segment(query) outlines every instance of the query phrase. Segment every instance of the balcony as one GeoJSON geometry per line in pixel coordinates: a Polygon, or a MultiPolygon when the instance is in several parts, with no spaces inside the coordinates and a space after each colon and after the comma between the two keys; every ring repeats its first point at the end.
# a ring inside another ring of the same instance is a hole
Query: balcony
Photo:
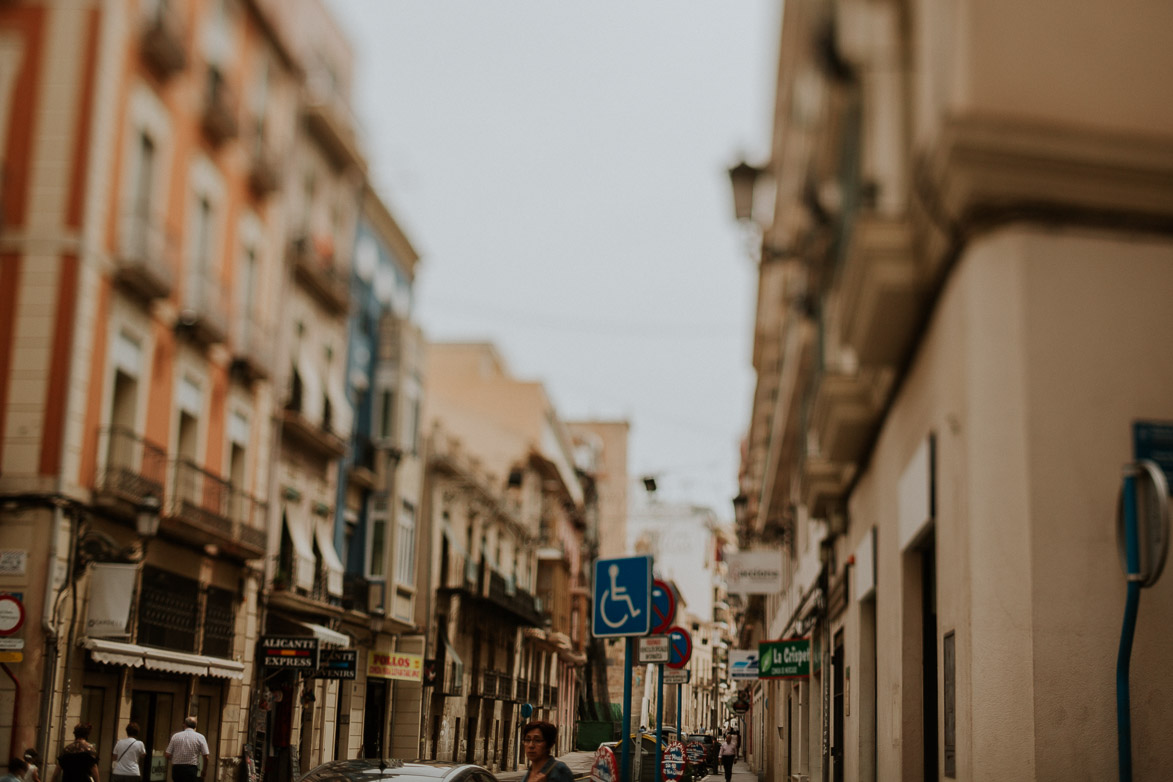
{"type": "Polygon", "coordinates": [[[187,460],[175,461],[173,491],[160,529],[169,535],[199,546],[214,544],[223,552],[245,560],[264,556],[266,549],[265,523],[268,505],[235,488],[232,484],[187,460]]]}
{"type": "Polygon", "coordinates": [[[532,626],[541,626],[543,622],[543,617],[537,608],[535,598],[525,590],[514,587],[511,591],[507,581],[504,577],[495,571],[489,569],[489,579],[488,600],[496,606],[509,612],[517,620],[524,624],[532,626]]]}
{"type": "Polygon", "coordinates": [[[528,702],[530,689],[530,682],[525,679],[517,678],[515,682],[514,696],[513,700],[517,702],[528,702]]]}
{"type": "Polygon", "coordinates": [[[190,275],[184,287],[176,328],[179,333],[188,336],[201,345],[207,346],[224,342],[228,332],[227,324],[228,320],[219,284],[211,274],[197,272],[190,275]]]}
{"type": "Polygon", "coordinates": [[[354,437],[353,450],[353,461],[350,468],[350,477],[353,484],[372,491],[376,486],[376,450],[373,440],[368,436],[357,433],[354,437]]]}
{"type": "Polygon", "coordinates": [[[918,267],[911,226],[908,221],[868,216],[857,219],[847,248],[839,283],[839,308],[845,342],[855,351],[861,366],[895,366],[902,363],[915,338],[927,295],[927,273],[918,267]]]}
{"type": "Polygon", "coordinates": [[[163,448],[147,441],[128,428],[112,427],[99,431],[99,469],[96,477],[94,496],[95,504],[110,508],[118,508],[129,515],[149,495],[161,500],[164,494],[167,464],[166,453],[163,448]]]}
{"type": "Polygon", "coordinates": [[[320,425],[307,417],[298,381],[295,375],[290,397],[281,414],[283,426],[283,434],[298,444],[313,451],[319,456],[328,460],[338,458],[346,452],[346,442],[331,431],[325,421],[320,425]]]}
{"type": "Polygon", "coordinates": [[[346,314],[349,306],[349,284],[335,260],[331,242],[327,239],[317,238],[301,235],[291,240],[288,256],[293,268],[295,279],[328,311],[334,315],[346,314]]]}
{"type": "Polygon", "coordinates": [[[175,243],[161,226],[161,220],[129,209],[121,218],[116,259],[115,282],[125,290],[147,302],[169,296],[173,286],[173,271],[176,265],[175,243]]]}
{"type": "Polygon", "coordinates": [[[861,370],[850,372],[824,370],[819,376],[809,415],[809,428],[819,444],[819,455],[834,463],[856,463],[863,457],[877,430],[882,416],[887,392],[892,384],[892,373],[888,370],[861,370]]]}
{"type": "Polygon", "coordinates": [[[232,342],[232,371],[247,382],[253,382],[271,377],[272,371],[272,341],[267,328],[254,313],[248,313],[238,319],[232,342]]]}
{"type": "Polygon", "coordinates": [[[345,574],[343,582],[343,592],[341,604],[345,610],[369,613],[370,590],[371,584],[366,578],[353,574],[345,574]]]}
{"type": "Polygon", "coordinates": [[[146,65],[161,81],[165,81],[183,69],[187,63],[187,54],[184,41],[185,31],[178,15],[170,7],[170,3],[165,0],[160,0],[152,17],[144,20],[139,40],[140,55],[146,65]]]}
{"type": "Polygon", "coordinates": [[[235,99],[225,82],[221,73],[215,68],[209,68],[205,90],[203,110],[201,118],[201,128],[212,147],[218,147],[227,141],[236,137],[239,129],[236,117],[236,106],[235,99]]]}
{"type": "Polygon", "coordinates": [[[280,182],[280,160],[266,141],[262,123],[258,120],[254,126],[249,153],[249,166],[248,179],[250,188],[254,196],[262,199],[279,188],[280,182]]]}
{"type": "Polygon", "coordinates": [[[361,169],[364,165],[355,131],[356,123],[349,109],[338,96],[318,84],[307,91],[304,97],[304,120],[306,128],[338,170],[344,171],[352,167],[361,169]]]}
{"type": "Polygon", "coordinates": [[[445,663],[435,685],[437,694],[459,697],[464,695],[463,678],[463,668],[454,662],[450,661],[445,663]]]}

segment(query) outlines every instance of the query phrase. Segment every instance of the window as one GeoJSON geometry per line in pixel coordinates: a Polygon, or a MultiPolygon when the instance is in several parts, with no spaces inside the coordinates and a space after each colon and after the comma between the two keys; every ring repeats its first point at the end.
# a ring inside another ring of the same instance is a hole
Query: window
{"type": "Polygon", "coordinates": [[[167,648],[188,652],[195,652],[199,604],[199,584],[195,581],[161,569],[145,566],[143,570],[137,632],[137,642],[142,645],[167,648]]]}
{"type": "Polygon", "coordinates": [[[372,499],[372,510],[370,516],[369,542],[367,552],[367,568],[368,578],[382,580],[385,575],[384,561],[386,544],[387,510],[387,497],[377,497],[372,499]]]}
{"type": "Polygon", "coordinates": [[[415,506],[405,500],[399,518],[399,524],[397,546],[398,555],[397,560],[396,578],[397,582],[407,585],[413,585],[415,580],[415,506]]]}
{"type": "Polygon", "coordinates": [[[394,425],[394,392],[390,389],[383,389],[380,393],[380,407],[379,430],[380,438],[385,440],[393,437],[395,428],[394,425]]]}
{"type": "Polygon", "coordinates": [[[230,591],[214,587],[208,587],[206,600],[204,634],[201,654],[223,658],[233,658],[233,643],[235,636],[235,607],[234,594],[230,591]]]}
{"type": "Polygon", "coordinates": [[[153,185],[156,149],[153,139],[145,130],[139,133],[137,157],[137,168],[134,180],[134,191],[132,197],[132,207],[136,218],[140,223],[139,230],[145,230],[150,214],[151,197],[153,185]]]}

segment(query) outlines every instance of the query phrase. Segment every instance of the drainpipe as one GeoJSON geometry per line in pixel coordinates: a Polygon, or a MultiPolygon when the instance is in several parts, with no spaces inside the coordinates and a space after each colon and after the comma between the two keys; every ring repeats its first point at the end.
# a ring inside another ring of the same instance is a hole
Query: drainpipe
{"type": "Polygon", "coordinates": [[[16,719],[20,705],[21,695],[21,689],[19,681],[14,675],[6,663],[0,663],[0,667],[12,682],[14,688],[14,692],[12,714],[12,721],[13,729],[10,734],[10,739],[8,751],[8,757],[17,757],[14,748],[16,737],[16,719]]]}

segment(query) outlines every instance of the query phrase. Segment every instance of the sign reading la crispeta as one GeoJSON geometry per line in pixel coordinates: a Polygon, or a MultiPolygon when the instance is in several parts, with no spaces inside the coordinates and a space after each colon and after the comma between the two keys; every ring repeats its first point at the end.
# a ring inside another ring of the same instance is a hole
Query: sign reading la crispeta
{"type": "Polygon", "coordinates": [[[809,678],[811,653],[809,638],[793,638],[759,643],[759,670],[758,677],[762,679],[779,678],[809,678]]]}

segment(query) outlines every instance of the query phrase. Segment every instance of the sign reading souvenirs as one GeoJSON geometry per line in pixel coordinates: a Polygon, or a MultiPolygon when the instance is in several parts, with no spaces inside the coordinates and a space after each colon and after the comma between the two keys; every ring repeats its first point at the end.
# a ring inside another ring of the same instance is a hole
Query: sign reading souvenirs
{"type": "Polygon", "coordinates": [[[322,649],[320,655],[320,663],[316,678],[329,679],[353,680],[357,678],[357,650],[349,649],[322,649]]]}
{"type": "Polygon", "coordinates": [[[422,655],[412,654],[401,652],[381,652],[371,651],[369,659],[367,677],[412,681],[421,681],[423,676],[424,662],[422,655]]]}
{"type": "Polygon", "coordinates": [[[805,638],[798,638],[764,642],[759,643],[759,678],[804,678],[809,676],[811,655],[810,640],[805,638]]]}
{"type": "Polygon", "coordinates": [[[260,643],[260,652],[263,668],[292,668],[313,670],[318,668],[319,642],[317,638],[300,636],[290,637],[264,636],[260,643]]]}

